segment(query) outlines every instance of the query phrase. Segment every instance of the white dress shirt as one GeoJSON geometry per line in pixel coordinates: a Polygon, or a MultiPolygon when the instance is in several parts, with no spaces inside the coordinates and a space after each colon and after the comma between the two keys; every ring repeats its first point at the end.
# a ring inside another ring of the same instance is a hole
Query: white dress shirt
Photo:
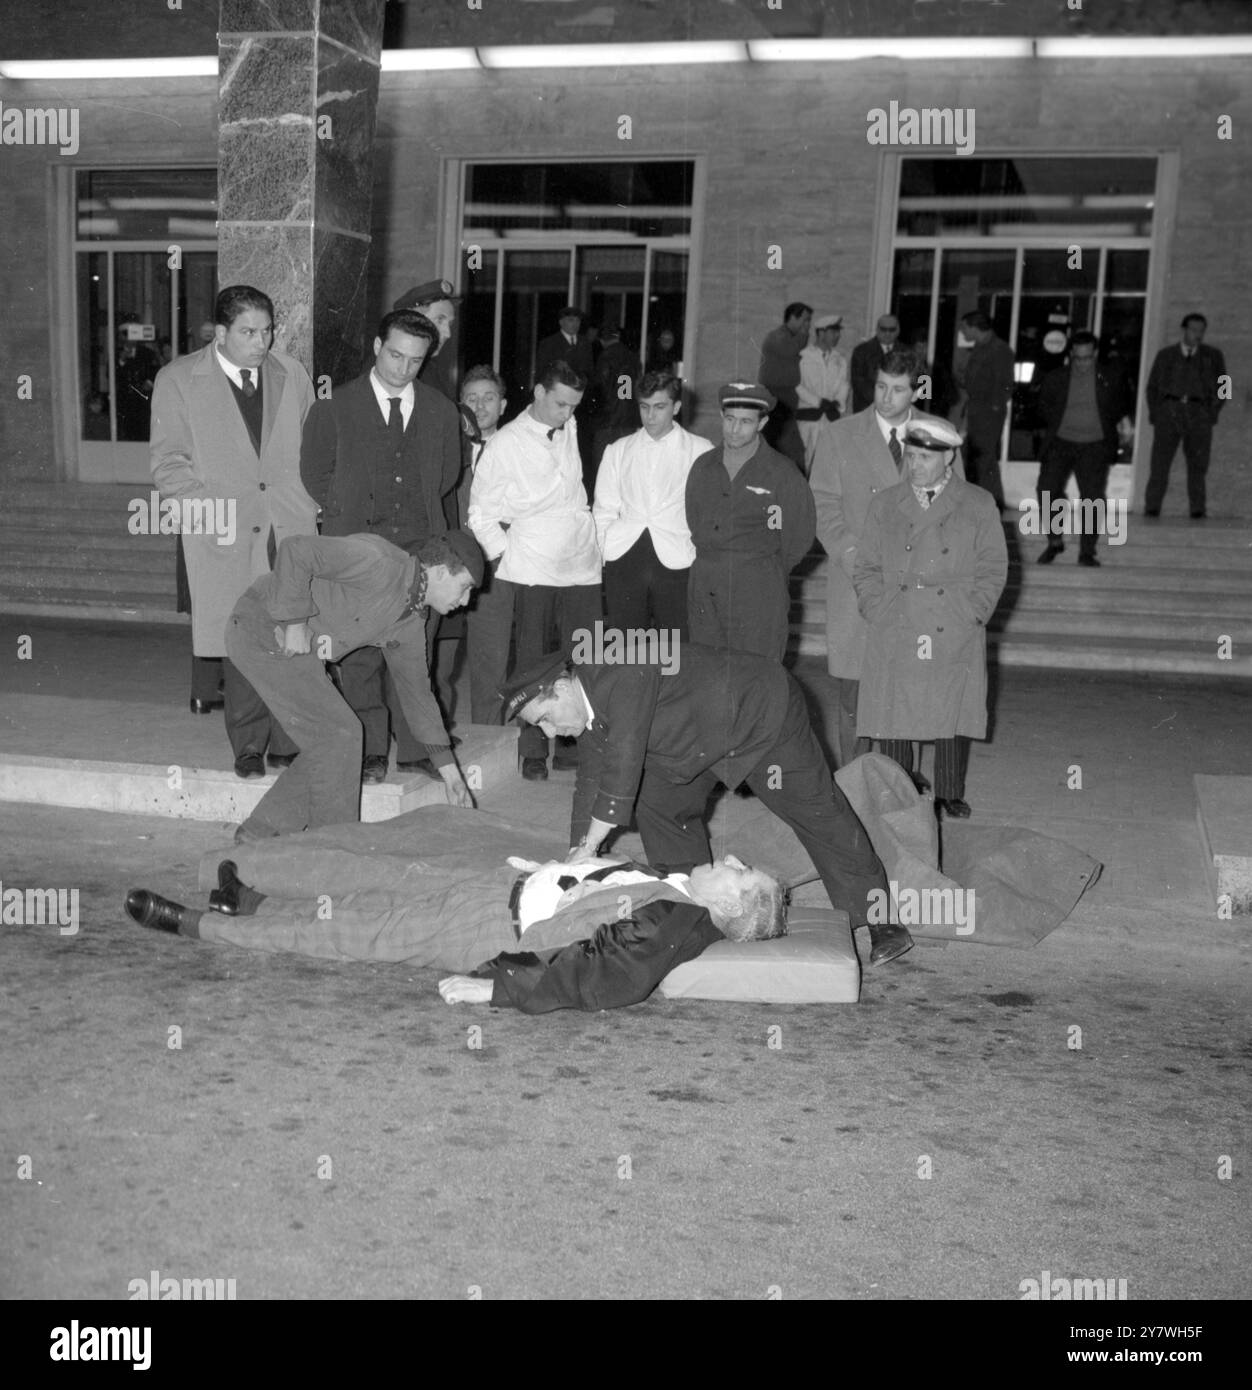
{"type": "Polygon", "coordinates": [[[898,442],[903,451],[906,441],[905,437],[913,415],[911,407],[904,420],[898,424],[892,425],[875,409],[875,419],[885,442],[889,445],[891,433],[895,431],[898,442]]]}
{"type": "Polygon", "coordinates": [[[536,420],[529,408],[489,439],[474,470],[467,521],[489,560],[502,557],[496,573],[508,582],[564,587],[600,583],[601,564],[592,517],[582,480],[582,469],[573,420],[549,439],[549,428],[536,420]]]}
{"type": "MultiPolygon", "coordinates": [[[[214,351],[218,364],[236,388],[242,390],[244,386],[240,367],[227,359],[215,345],[214,351]]],[[[258,386],[260,382],[260,368],[248,368],[251,374],[250,379],[254,386],[258,386]]]]}
{"type": "Polygon", "coordinates": [[[415,396],[413,382],[408,383],[402,392],[395,393],[380,380],[375,371],[371,369],[369,380],[385,422],[390,421],[390,398],[397,393],[401,402],[400,410],[403,426],[406,430],[414,408],[415,396]]]}
{"type": "Polygon", "coordinates": [[[714,447],[707,439],[691,434],[677,423],[659,440],[653,440],[644,428],[607,446],[598,471],[593,513],[598,540],[606,562],[622,557],[635,543],[645,529],[650,530],[652,542],[661,563],[672,570],[690,567],[696,554],[687,523],[685,504],[686,481],[694,460],[714,447]]]}

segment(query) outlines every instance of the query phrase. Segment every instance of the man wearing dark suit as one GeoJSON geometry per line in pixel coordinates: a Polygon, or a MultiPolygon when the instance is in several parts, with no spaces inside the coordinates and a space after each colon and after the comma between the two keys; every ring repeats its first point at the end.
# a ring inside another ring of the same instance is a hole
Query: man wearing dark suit
{"type": "MultiPolygon", "coordinates": [[[[580,759],[571,819],[572,863],[595,855],[608,834],[629,825],[633,811],[650,865],[663,871],[686,871],[711,859],[705,816],[708,800],[719,780],[732,788],[746,782],[766,807],[793,829],[813,861],[835,908],[847,912],[854,927],[868,922],[871,893],[885,886],[885,873],[862,825],[834,781],[811,728],[804,696],[792,677],[775,662],[745,653],[718,651],[684,643],[677,668],[663,672],[657,663],[570,666],[563,656],[551,656],[518,677],[505,693],[505,717],[539,725],[546,735],[579,737],[580,759]]],[[[905,952],[913,943],[902,926],[870,924],[874,965],[905,952]]]]}
{"type": "Polygon", "coordinates": [[[991,493],[1000,509],[1004,510],[1004,498],[1000,467],[1001,437],[1015,383],[1015,355],[1011,347],[996,335],[988,316],[981,311],[974,311],[963,316],[962,328],[975,341],[964,368],[963,387],[966,397],[966,432],[965,463],[967,480],[983,487],[991,493]]]}
{"type": "Polygon", "coordinates": [[[771,393],[758,384],[734,382],[720,388],[723,443],[697,458],[688,474],[685,497],[687,523],[696,552],[688,583],[688,620],[691,639],[709,646],[754,653],[782,661],[789,631],[789,575],[812,546],[815,527],[813,497],[802,470],[766,444],[761,436],[774,402],[771,393]]]}
{"type": "Polygon", "coordinates": [[[805,447],[796,420],[796,413],[799,408],[798,388],[801,381],[800,355],[807,344],[813,317],[813,307],[801,302],[792,302],[785,307],[783,323],[771,331],[763,340],[757,379],[775,398],[776,405],[766,426],[766,438],[771,447],[794,463],[802,472],[805,468],[805,447]]]}
{"type": "MultiPolygon", "coordinates": [[[[871,501],[877,493],[897,485],[902,477],[904,442],[907,429],[914,423],[938,424],[937,419],[914,408],[923,361],[907,351],[894,351],[885,358],[878,371],[872,407],[833,423],[818,441],[810,478],[817,519],[817,536],[829,558],[826,614],[827,670],[838,686],[834,751],[838,766],[846,766],[858,753],[856,729],[858,690],[868,628],[860,613],[851,577],[871,501]]],[[[953,463],[957,476],[964,477],[959,449],[953,463]]]]}
{"type": "Polygon", "coordinates": [[[599,355],[596,362],[591,389],[593,397],[591,424],[593,433],[591,466],[593,477],[597,471],[605,450],[610,444],[634,432],[638,425],[638,411],[634,387],[642,372],[639,357],[621,340],[619,327],[615,321],[608,321],[601,327],[599,355]]]}
{"type": "MultiPolygon", "coordinates": [[[[274,314],[270,297],[251,286],[226,286],[217,297],[212,341],[199,351],[173,361],[158,372],[152,399],[150,459],[154,483],[163,498],[220,509],[229,517],[229,535],[213,534],[213,527],[182,537],[191,601],[194,658],[224,658],[226,626],[235,602],[254,580],[269,571],[277,547],[285,537],[314,533],[317,507],[301,483],[299,460],[301,429],[314,395],[309,376],[298,360],[272,349],[274,314]]],[[[265,776],[267,748],[270,767],[290,765],[298,750],[241,673],[227,660],[223,672],[226,729],[234,755],[237,777],[265,776]]],[[[204,703],[193,695],[192,710],[204,703]]]]}
{"type": "MultiPolygon", "coordinates": [[[[429,349],[439,340],[437,327],[414,310],[389,312],[382,320],[374,343],[375,363],[369,374],[336,389],[330,399],[316,402],[305,424],[300,467],[305,487],[323,509],[322,535],[336,537],[365,533],[380,535],[402,548],[417,546],[448,529],[448,511],[461,467],[461,420],[455,405],[416,379],[429,349]]],[[[375,647],[364,645],[339,662],[339,678],[345,699],[360,718],[365,730],[363,778],[381,783],[388,771],[389,726],[382,653],[375,647]]],[[[397,761],[404,768],[430,756],[401,719],[396,719],[397,761]]]]}
{"type": "Polygon", "coordinates": [[[867,409],[874,403],[875,385],[883,360],[899,346],[900,321],[894,314],[884,314],[877,321],[875,336],[861,343],[853,350],[850,368],[852,391],[852,413],[858,413],[867,409]]]}
{"type": "MultiPolygon", "coordinates": [[[[566,305],[558,315],[559,331],[541,340],[537,347],[534,382],[539,382],[553,362],[564,361],[587,383],[592,383],[595,371],[595,351],[590,336],[580,333],[583,315],[576,306],[566,305]]],[[[592,462],[593,443],[591,433],[592,393],[587,390],[575,413],[575,434],[581,465],[584,486],[589,497],[594,493],[594,466],[592,462]]]]}
{"type": "MultiPolygon", "coordinates": [[[[1083,501],[1104,500],[1110,464],[1116,461],[1119,444],[1117,425],[1124,409],[1118,378],[1097,363],[1097,339],[1093,333],[1081,329],[1071,339],[1068,370],[1054,370],[1045,378],[1040,393],[1039,410],[1047,429],[1040,453],[1040,468],[1037,490],[1043,528],[1047,533],[1053,500],[1065,498],[1069,475],[1074,474],[1083,501]]],[[[1096,550],[1099,532],[1092,527],[1081,534],[1078,564],[1097,568],[1096,550]]],[[[1064,540],[1049,533],[1049,542],[1037,562],[1050,564],[1064,549],[1064,540]]],[[[1085,514],[1094,519],[1094,507],[1085,514]]]]}
{"type": "Polygon", "coordinates": [[[1192,519],[1203,519],[1206,513],[1206,475],[1209,465],[1212,431],[1225,400],[1221,393],[1226,370],[1223,353],[1203,343],[1208,320],[1200,313],[1189,313],[1182,322],[1182,343],[1161,350],[1155,358],[1147,384],[1147,405],[1154,434],[1149,477],[1144,502],[1144,515],[1159,516],[1175,452],[1181,442],[1186,462],[1189,506],[1192,519]]]}

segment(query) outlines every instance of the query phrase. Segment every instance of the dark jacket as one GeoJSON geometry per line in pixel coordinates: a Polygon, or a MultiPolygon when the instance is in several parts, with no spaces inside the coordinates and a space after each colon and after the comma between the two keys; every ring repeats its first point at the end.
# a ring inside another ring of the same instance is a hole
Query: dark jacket
{"type": "Polygon", "coordinates": [[[635,388],[641,369],[638,356],[619,340],[614,340],[602,348],[595,367],[593,413],[594,424],[597,429],[611,432],[617,437],[632,432],[639,427],[638,403],[635,398],[635,388]],[[622,377],[629,381],[629,389],[624,397],[620,394],[622,377]]]}
{"type": "Polygon", "coordinates": [[[1219,396],[1219,378],[1227,374],[1224,357],[1220,350],[1205,344],[1199,344],[1192,360],[1183,357],[1180,346],[1176,343],[1158,352],[1149,375],[1146,392],[1150,423],[1156,425],[1159,412],[1171,399],[1198,394],[1207,407],[1211,420],[1215,423],[1224,402],[1219,396]]]}
{"type": "MultiPolygon", "coordinates": [[[[571,346],[559,331],[539,341],[536,354],[535,382],[541,377],[546,367],[555,360],[563,360],[584,377],[590,387],[594,374],[594,354],[591,342],[584,335],[579,335],[575,344],[571,346]]],[[[580,405],[580,413],[587,409],[587,397],[584,393],[584,400],[580,405]]]]}
{"type": "Polygon", "coordinates": [[[323,510],[322,535],[337,537],[365,533],[382,535],[402,548],[448,529],[455,517],[453,494],[461,469],[461,422],[457,408],[441,394],[419,381],[414,383],[415,401],[398,456],[367,374],[334,390],[331,399],[314,402],[304,426],[300,463],[303,486],[323,510]]]}
{"type": "MultiPolygon", "coordinates": [[[[1099,363],[1095,368],[1096,390],[1096,406],[1104,438],[1105,460],[1111,464],[1116,462],[1119,446],[1117,422],[1126,412],[1119,376],[1099,363]]],[[[1072,368],[1064,370],[1054,370],[1044,380],[1040,389],[1039,410],[1045,426],[1045,433],[1039,456],[1044,457],[1057,435],[1065,414],[1072,368]]]]}
{"type": "Polygon", "coordinates": [[[723,937],[705,908],[694,903],[660,900],[639,907],[628,917],[603,923],[590,939],[573,943],[552,952],[505,952],[479,967],[473,974],[493,979],[492,1005],[513,1007],[532,1015],[568,1007],[592,1011],[630,1005],[646,999],[666,975],[723,937]]]}

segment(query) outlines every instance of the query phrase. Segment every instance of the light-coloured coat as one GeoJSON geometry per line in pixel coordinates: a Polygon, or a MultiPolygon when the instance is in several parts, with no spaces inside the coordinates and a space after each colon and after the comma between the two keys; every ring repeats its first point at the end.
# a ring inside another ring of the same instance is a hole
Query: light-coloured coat
{"type": "Polygon", "coordinates": [[[303,421],[313,401],[313,388],[305,368],[294,358],[272,350],[262,365],[263,424],[260,457],[254,448],[228,378],[216,360],[213,343],[165,366],[157,375],[152,398],[150,460],[155,485],[163,498],[199,498],[233,504],[235,523],[233,544],[220,544],[218,536],[189,534],[182,536],[192,602],[193,650],[198,657],[219,657],[225,654],[225,627],[234,605],[255,579],[269,572],[268,537],[272,526],[277,546],[288,536],[315,534],[317,506],[301,484],[299,464],[303,421]]]}
{"type": "MultiPolygon", "coordinates": [[[[826,614],[828,671],[831,676],[849,680],[859,680],[868,628],[860,614],[852,578],[855,557],[871,500],[877,493],[898,484],[901,476],[876,420],[874,407],[831,423],[818,442],[809,480],[816,507],[818,538],[829,557],[826,614]]],[[[910,422],[935,422],[935,417],[913,409],[910,422]]],[[[965,477],[959,449],[953,464],[956,477],[965,477]]]]}
{"type": "Polygon", "coordinates": [[[957,736],[986,737],[986,624],[995,608],[1007,578],[1007,547],[998,507],[988,491],[954,477],[924,510],[907,481],[879,493],[871,502],[856,555],[853,578],[862,614],[870,625],[858,693],[857,734],[862,737],[927,740],[957,736]]]}

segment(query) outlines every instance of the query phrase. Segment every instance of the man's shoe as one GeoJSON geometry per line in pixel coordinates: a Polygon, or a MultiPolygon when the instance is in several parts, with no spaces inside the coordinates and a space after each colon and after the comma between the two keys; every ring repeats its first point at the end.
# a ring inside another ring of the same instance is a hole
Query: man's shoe
{"type": "Polygon", "coordinates": [[[177,935],[185,924],[185,914],[189,911],[183,906],[147,890],[137,889],[128,893],[125,902],[126,913],[139,925],[154,930],[177,935]]]}
{"type": "Polygon", "coordinates": [[[209,910],[225,915],[236,916],[240,914],[239,894],[241,883],[237,875],[237,866],[233,860],[225,860],[218,864],[218,888],[209,892],[209,910]]]}
{"type": "Polygon", "coordinates": [[[542,758],[523,758],[521,764],[521,774],[524,779],[532,781],[547,780],[549,775],[546,759],[542,758]]]}
{"type": "Polygon", "coordinates": [[[971,817],[972,809],[967,802],[959,798],[944,799],[936,798],[934,803],[936,812],[948,817],[958,819],[965,819],[971,817]]]}
{"type": "Polygon", "coordinates": [[[266,762],[270,768],[280,769],[290,766],[295,760],[298,754],[283,755],[271,753],[267,753],[266,762]]]}
{"type": "Polygon", "coordinates": [[[1044,564],[1049,564],[1053,562],[1057,556],[1063,553],[1064,549],[1064,544],[1049,543],[1045,549],[1037,558],[1037,563],[1044,564]]]}
{"type": "Polygon", "coordinates": [[[1101,567],[1101,562],[1093,555],[1088,555],[1080,554],[1078,558],[1078,565],[1086,567],[1101,567]]]}
{"type": "Polygon", "coordinates": [[[265,760],[259,752],[247,752],[235,758],[234,770],[237,777],[244,779],[251,777],[262,777],[266,776],[265,760]]]}
{"type": "Polygon", "coordinates": [[[1201,520],[1206,519],[1206,511],[1192,511],[1189,516],[1193,520],[1201,520]]]}
{"type": "Polygon", "coordinates": [[[1145,508],[1143,512],[1144,517],[1149,518],[1159,518],[1161,513],[1159,508],[1155,509],[1151,509],[1145,508]]]}
{"type": "Polygon", "coordinates": [[[900,956],[913,948],[914,942],[907,929],[897,924],[869,925],[872,948],[870,958],[870,964],[875,967],[900,956]]]}
{"type": "Polygon", "coordinates": [[[364,758],[362,766],[362,782],[370,784],[379,784],[384,782],[388,774],[388,758],[384,755],[369,755],[364,758]]]}
{"type": "Polygon", "coordinates": [[[552,769],[556,771],[575,770],[579,767],[580,757],[577,741],[571,738],[558,737],[555,744],[552,760],[552,769]]]}
{"type": "Polygon", "coordinates": [[[190,711],[195,715],[206,715],[224,708],[224,699],[218,699],[202,700],[192,696],[189,703],[190,711]]]}

